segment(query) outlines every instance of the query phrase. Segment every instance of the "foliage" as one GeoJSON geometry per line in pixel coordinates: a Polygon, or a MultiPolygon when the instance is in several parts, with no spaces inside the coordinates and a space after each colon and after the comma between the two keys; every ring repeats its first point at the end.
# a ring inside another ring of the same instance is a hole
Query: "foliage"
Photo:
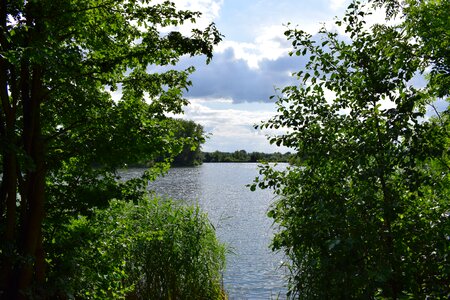
{"type": "Polygon", "coordinates": [[[356,1],[350,5],[344,18],[335,22],[345,30],[347,37],[340,36],[335,32],[322,29],[316,38],[299,29],[289,29],[286,33],[294,48],[292,54],[304,56],[309,60],[305,69],[294,74],[299,81],[299,85],[284,87],[278,97],[278,115],[261,125],[262,128],[285,128],[288,133],[270,138],[270,142],[295,149],[302,162],[301,166],[292,165],[284,171],[276,170],[267,165],[260,168],[261,178],[251,187],[272,188],[279,197],[268,213],[281,228],[273,240],[273,249],[282,249],[291,258],[290,296],[308,299],[365,299],[380,298],[447,299],[450,295],[450,255],[450,213],[449,134],[449,111],[439,112],[432,118],[425,117],[427,106],[440,97],[448,97],[448,21],[448,1],[407,1],[403,8],[398,1],[375,1],[400,4],[391,8],[404,14],[401,24],[366,26],[367,8],[356,1]],[[412,86],[412,79],[430,69],[428,85],[423,88],[412,86]],[[430,11],[439,11],[437,20],[425,23],[431,27],[425,31],[417,20],[428,20],[430,11]]]}
{"type": "Polygon", "coordinates": [[[81,299],[116,299],[130,297],[137,299],[224,299],[221,283],[221,275],[225,261],[225,247],[216,240],[215,232],[206,215],[196,207],[183,206],[169,200],[144,198],[137,203],[113,200],[108,208],[95,210],[92,219],[81,216],[72,219],[55,237],[53,243],[59,249],[52,252],[60,254],[51,258],[51,264],[55,266],[49,280],[56,280],[59,284],[59,292],[81,299]]]}
{"type": "Polygon", "coordinates": [[[186,23],[193,23],[201,15],[196,12],[177,10],[173,2],[165,1],[158,4],[145,0],[109,1],[103,0],[41,1],[1,1],[0,10],[0,140],[1,147],[0,226],[0,293],[4,298],[21,299],[33,296],[38,297],[43,286],[50,283],[46,278],[46,248],[69,218],[82,214],[89,215],[97,207],[105,207],[111,198],[138,199],[142,194],[145,183],[164,170],[182,145],[174,137],[174,121],[165,116],[169,113],[179,113],[187,102],[181,95],[190,83],[188,76],[194,69],[171,70],[182,56],[205,55],[208,62],[211,58],[213,45],[218,43],[221,38],[213,23],[203,30],[195,29],[186,37],[176,29],[186,23]],[[153,161],[162,155],[168,159],[147,172],[143,179],[122,183],[115,181],[115,170],[126,162],[153,161]],[[111,92],[117,92],[120,99],[112,97],[111,92]]]}
{"type": "Polygon", "coordinates": [[[450,6],[450,1],[446,0],[432,0],[425,1],[409,0],[403,4],[397,0],[373,0],[376,6],[384,5],[389,7],[392,15],[401,14],[404,19],[404,29],[416,38],[416,42],[421,44],[417,54],[423,57],[425,62],[431,64],[431,70],[428,75],[429,81],[429,88],[433,87],[434,93],[439,97],[443,97],[448,96],[450,85],[449,72],[450,74],[450,30],[448,25],[450,21],[450,17],[448,13],[450,6]]]}
{"type": "Polygon", "coordinates": [[[232,153],[216,151],[214,152],[203,152],[203,162],[259,162],[263,161],[268,162],[289,162],[291,157],[291,153],[284,153],[284,154],[277,152],[273,153],[269,153],[255,152],[248,153],[244,150],[238,150],[232,153]]]}
{"type": "Polygon", "coordinates": [[[179,119],[175,121],[178,123],[178,127],[175,130],[175,135],[176,139],[183,142],[183,146],[179,154],[174,157],[172,164],[176,166],[192,166],[201,164],[202,162],[201,144],[205,143],[205,135],[204,130],[202,125],[198,124],[197,125],[194,121],[188,120],[179,119]]]}
{"type": "Polygon", "coordinates": [[[168,138],[172,139],[172,147],[168,153],[159,152],[160,157],[151,157],[151,161],[148,156],[140,156],[140,159],[131,160],[124,163],[124,166],[129,167],[154,167],[158,165],[158,163],[169,161],[171,166],[195,166],[201,164],[203,157],[201,151],[201,146],[205,141],[206,137],[202,125],[196,123],[190,120],[167,118],[169,119],[163,120],[169,125],[171,136],[168,138]]]}

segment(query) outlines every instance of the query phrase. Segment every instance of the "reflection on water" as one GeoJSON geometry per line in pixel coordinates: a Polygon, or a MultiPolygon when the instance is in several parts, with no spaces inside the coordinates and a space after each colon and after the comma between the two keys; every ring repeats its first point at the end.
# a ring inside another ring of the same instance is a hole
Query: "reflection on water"
{"type": "MultiPolygon", "coordinates": [[[[273,231],[271,227],[272,221],[266,215],[269,204],[273,199],[273,194],[269,190],[251,192],[246,186],[258,175],[256,164],[244,163],[232,163],[218,164],[204,164],[198,167],[188,168],[172,168],[167,175],[150,184],[150,189],[161,195],[177,199],[183,199],[189,202],[198,203],[203,210],[207,212],[211,221],[216,228],[219,239],[230,247],[233,253],[227,256],[227,267],[224,277],[224,283],[230,299],[277,299],[284,299],[286,291],[285,286],[284,271],[279,266],[283,258],[281,254],[275,254],[269,248],[270,241],[273,231]]],[[[131,169],[126,172],[126,177],[139,176],[143,171],[139,169],[131,169]]]]}

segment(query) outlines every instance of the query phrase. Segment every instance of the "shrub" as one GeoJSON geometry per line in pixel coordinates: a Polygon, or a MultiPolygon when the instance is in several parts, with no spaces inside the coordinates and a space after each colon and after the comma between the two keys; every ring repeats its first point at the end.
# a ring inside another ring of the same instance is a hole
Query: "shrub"
{"type": "Polygon", "coordinates": [[[59,257],[55,257],[53,263],[64,262],[52,277],[62,280],[66,295],[79,298],[94,299],[128,298],[137,299],[222,299],[226,298],[221,285],[221,276],[225,263],[225,246],[217,241],[214,228],[209,221],[206,214],[201,212],[197,206],[183,206],[172,201],[156,198],[144,198],[137,203],[112,200],[108,208],[95,210],[92,218],[80,217],[73,219],[59,238],[58,244],[65,245],[59,257]]]}

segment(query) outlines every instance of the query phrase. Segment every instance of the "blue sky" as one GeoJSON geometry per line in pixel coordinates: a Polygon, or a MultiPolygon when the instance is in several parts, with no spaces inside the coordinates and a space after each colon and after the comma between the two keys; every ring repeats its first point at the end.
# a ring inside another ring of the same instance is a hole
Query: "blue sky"
{"type": "Polygon", "coordinates": [[[203,151],[232,151],[239,150],[269,152],[279,151],[284,152],[288,149],[270,145],[266,136],[274,132],[254,130],[253,125],[268,119],[276,113],[275,104],[268,99],[275,93],[275,87],[282,87],[292,82],[291,73],[300,69],[302,63],[301,58],[288,57],[290,46],[283,35],[287,22],[313,34],[324,24],[332,27],[334,16],[343,16],[345,8],[351,1],[345,0],[216,0],[175,0],[178,8],[202,11],[204,17],[195,25],[201,27],[211,22],[215,22],[220,32],[225,36],[221,44],[216,47],[214,57],[210,64],[206,66],[203,58],[185,58],[180,63],[181,67],[192,65],[196,66],[196,71],[191,77],[193,85],[186,94],[191,104],[185,108],[184,118],[192,120],[203,125],[210,137],[203,147],[203,151]]]}

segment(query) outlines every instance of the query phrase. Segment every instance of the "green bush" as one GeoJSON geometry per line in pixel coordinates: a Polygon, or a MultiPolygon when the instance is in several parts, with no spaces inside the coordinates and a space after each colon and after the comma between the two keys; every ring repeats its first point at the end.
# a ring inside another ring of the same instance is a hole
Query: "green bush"
{"type": "Polygon", "coordinates": [[[436,102],[449,98],[450,63],[448,59],[448,13],[441,13],[450,10],[450,1],[386,1],[355,1],[350,4],[344,17],[334,23],[347,33],[345,39],[334,29],[323,28],[314,36],[298,28],[288,29],[285,33],[293,47],[291,54],[305,59],[305,67],[293,74],[298,83],[280,89],[277,98],[277,114],[257,128],[261,129],[282,128],[282,133],[269,139],[270,143],[291,148],[296,154],[295,164],[282,170],[266,165],[259,170],[261,175],[251,187],[271,188],[278,196],[268,213],[280,230],[273,239],[273,249],[283,251],[290,258],[289,297],[303,299],[450,299],[450,155],[450,111],[448,103],[436,108],[436,102]],[[386,4],[388,19],[397,14],[401,17],[395,23],[367,26],[366,20],[375,10],[370,3],[386,4]],[[427,82],[421,87],[413,82],[422,76],[427,82]]]}
{"type": "Polygon", "coordinates": [[[221,276],[225,262],[225,246],[217,241],[214,229],[207,217],[197,206],[183,206],[169,200],[144,198],[137,203],[112,200],[108,208],[95,210],[92,218],[80,217],[73,219],[55,243],[63,247],[57,256],[52,259],[51,263],[55,264],[55,273],[50,276],[60,281],[60,288],[66,296],[89,299],[117,299],[121,298],[142,299],[222,299],[226,298],[221,285],[221,276]]]}

